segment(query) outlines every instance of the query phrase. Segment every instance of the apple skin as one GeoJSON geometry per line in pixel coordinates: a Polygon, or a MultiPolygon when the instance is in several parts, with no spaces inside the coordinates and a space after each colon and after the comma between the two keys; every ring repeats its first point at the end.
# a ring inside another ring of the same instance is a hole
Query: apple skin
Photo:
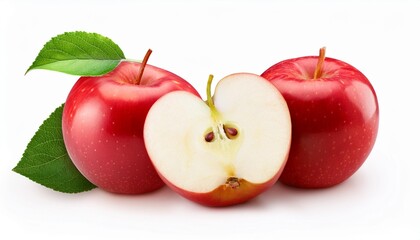
{"type": "Polygon", "coordinates": [[[76,83],[69,94],[64,107],[62,122],[62,128],[65,145],[71,159],[80,172],[91,182],[100,188],[110,192],[124,194],[139,194],[149,192],[161,188],[164,184],[156,172],[146,151],[143,136],[143,129],[146,116],[154,102],[167,93],[178,90],[187,91],[199,96],[198,92],[187,82],[178,76],[165,70],[149,65],[145,66],[141,84],[134,84],[140,72],[140,63],[130,62],[121,62],[112,72],[100,77],[81,77],[76,83]]]}
{"type": "Polygon", "coordinates": [[[377,96],[369,80],[358,70],[345,62],[331,58],[325,58],[322,74],[319,79],[312,79],[319,57],[309,56],[281,61],[265,71],[262,76],[274,84],[284,97],[289,107],[292,123],[292,142],[288,160],[279,181],[291,186],[305,188],[322,188],[334,186],[344,181],[354,174],[363,164],[373,148],[377,136],[379,121],[379,110],[377,96]]]}
{"type": "Polygon", "coordinates": [[[211,207],[225,207],[244,203],[252,199],[271,188],[278,180],[284,168],[284,164],[280,169],[276,175],[266,182],[259,184],[251,183],[241,178],[239,181],[241,185],[239,189],[234,189],[226,185],[222,185],[212,191],[204,193],[198,193],[187,191],[178,187],[173,184],[158,172],[158,173],[167,186],[180,195],[185,198],[196,203],[206,206],[211,207]]]}

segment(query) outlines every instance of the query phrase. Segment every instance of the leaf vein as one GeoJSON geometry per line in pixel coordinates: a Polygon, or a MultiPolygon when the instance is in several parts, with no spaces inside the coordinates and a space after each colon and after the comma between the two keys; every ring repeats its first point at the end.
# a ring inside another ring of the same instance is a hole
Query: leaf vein
{"type": "MultiPolygon", "coordinates": [[[[29,169],[38,168],[52,163],[62,158],[63,157],[64,157],[68,154],[63,154],[56,157],[51,156],[54,158],[46,162],[39,164],[30,166],[20,167],[20,169],[27,169],[25,170],[29,169]]],[[[34,154],[34,156],[38,156],[42,154],[34,154]]]]}

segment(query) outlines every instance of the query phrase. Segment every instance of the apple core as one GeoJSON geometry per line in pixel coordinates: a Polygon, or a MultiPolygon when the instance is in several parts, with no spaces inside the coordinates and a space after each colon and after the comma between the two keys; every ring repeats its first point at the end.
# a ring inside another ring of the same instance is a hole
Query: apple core
{"type": "MultiPolygon", "coordinates": [[[[217,142],[221,145],[225,144],[224,141],[228,141],[237,139],[238,133],[238,128],[233,126],[233,124],[228,124],[222,119],[221,115],[214,104],[211,91],[211,86],[214,76],[209,74],[206,91],[207,96],[207,100],[206,102],[211,110],[211,114],[213,122],[213,126],[207,132],[204,138],[207,143],[211,144],[217,142]]],[[[226,172],[230,175],[226,181],[226,186],[231,187],[232,189],[236,189],[240,187],[239,178],[234,176],[235,172],[234,168],[232,164],[227,164],[226,168],[226,172]]]]}

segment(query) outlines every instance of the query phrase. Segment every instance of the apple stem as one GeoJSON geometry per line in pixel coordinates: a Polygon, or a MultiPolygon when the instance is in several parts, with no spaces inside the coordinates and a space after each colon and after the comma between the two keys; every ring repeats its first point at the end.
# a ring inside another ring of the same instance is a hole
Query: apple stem
{"type": "Polygon", "coordinates": [[[211,74],[210,74],[208,79],[206,91],[207,99],[207,104],[209,105],[213,119],[216,120],[218,119],[218,112],[214,104],[211,93],[211,86],[214,76],[211,74]]]}
{"type": "Polygon", "coordinates": [[[314,72],[313,78],[314,80],[319,78],[322,74],[322,71],[325,58],[326,48],[327,47],[322,47],[319,51],[319,55],[317,64],[316,68],[314,72]]]}
{"type": "Polygon", "coordinates": [[[149,48],[145,55],[143,61],[141,63],[139,75],[137,81],[134,83],[137,85],[143,85],[143,81],[144,82],[142,77],[145,69],[146,67],[147,62],[152,52],[151,48],[150,50],[149,48]]]}

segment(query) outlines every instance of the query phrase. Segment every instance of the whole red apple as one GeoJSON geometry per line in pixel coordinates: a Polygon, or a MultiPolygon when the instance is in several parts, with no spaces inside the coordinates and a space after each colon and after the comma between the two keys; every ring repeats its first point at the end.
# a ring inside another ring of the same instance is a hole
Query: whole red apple
{"type": "Polygon", "coordinates": [[[132,194],[146,193],[162,187],[163,183],[157,174],[146,151],[143,136],[143,127],[147,113],[154,102],[167,93],[174,91],[181,90],[189,92],[199,96],[196,90],[187,82],[171,72],[149,65],[132,62],[121,62],[112,72],[100,77],[81,77],[71,90],[65,104],[62,121],[63,134],[66,147],[70,157],[77,168],[87,179],[100,188],[113,193],[132,194]]]}
{"type": "Polygon", "coordinates": [[[310,56],[291,59],[276,63],[261,75],[275,85],[285,98],[291,114],[292,126],[292,142],[288,160],[280,179],[284,183],[288,185],[305,188],[318,188],[329,187],[343,182],[358,170],[367,158],[373,147],[377,136],[379,120],[379,108],[376,94],[369,80],[356,68],[342,61],[331,58],[325,58],[325,48],[321,48],[319,57],[310,56]]]}

